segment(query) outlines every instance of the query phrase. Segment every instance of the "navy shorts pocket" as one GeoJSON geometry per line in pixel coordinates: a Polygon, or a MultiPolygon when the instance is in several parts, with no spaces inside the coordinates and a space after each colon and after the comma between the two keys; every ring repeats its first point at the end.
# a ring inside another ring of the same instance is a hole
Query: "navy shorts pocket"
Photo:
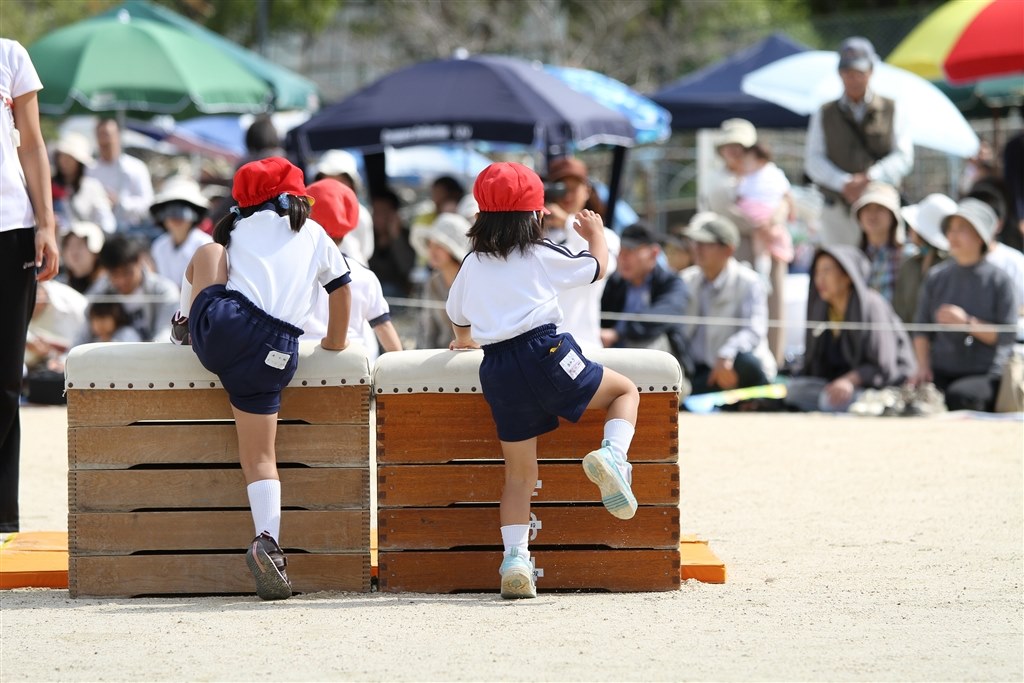
{"type": "Polygon", "coordinates": [[[559,335],[557,345],[548,348],[544,356],[540,361],[540,368],[542,372],[548,379],[554,390],[561,392],[574,391],[579,385],[578,379],[587,371],[589,363],[583,355],[581,350],[571,337],[567,335],[559,335]]]}
{"type": "Polygon", "coordinates": [[[297,344],[288,343],[289,340],[280,339],[274,344],[264,342],[254,354],[253,362],[250,370],[250,383],[255,387],[267,392],[281,392],[291,380],[297,369],[298,359],[297,344]]]}

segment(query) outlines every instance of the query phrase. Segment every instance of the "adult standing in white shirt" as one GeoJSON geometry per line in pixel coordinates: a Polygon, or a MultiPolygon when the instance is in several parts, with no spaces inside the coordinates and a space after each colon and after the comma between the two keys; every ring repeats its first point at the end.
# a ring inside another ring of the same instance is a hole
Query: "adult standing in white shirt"
{"type": "Polygon", "coordinates": [[[858,200],[870,181],[881,181],[898,188],[913,165],[913,143],[910,136],[909,123],[895,102],[872,91],[869,86],[874,64],[879,59],[870,41],[861,37],[851,37],[843,41],[839,49],[839,73],[843,83],[844,92],[840,99],[827,103],[811,116],[806,139],[805,171],[826,197],[822,216],[821,242],[826,245],[845,244],[856,246],[860,239],[860,229],[850,216],[850,207],[858,200]]]}
{"type": "Polygon", "coordinates": [[[0,38],[0,310],[5,320],[0,327],[0,533],[18,532],[20,528],[18,500],[20,454],[20,428],[19,405],[27,329],[35,305],[36,282],[50,280],[56,275],[59,263],[47,151],[39,125],[37,92],[43,87],[26,50],[17,41],[0,38]]]}
{"type": "MultiPolygon", "coordinates": [[[[562,157],[551,162],[547,176],[548,184],[562,184],[555,198],[545,196],[545,206],[551,212],[544,220],[545,236],[553,242],[565,247],[571,252],[576,253],[587,249],[587,244],[574,227],[576,215],[586,207],[593,193],[586,164],[578,158],[562,157]]],[[[606,282],[606,277],[585,286],[563,290],[558,295],[558,303],[563,313],[563,321],[558,330],[571,333],[582,349],[586,352],[604,348],[601,338],[601,302],[606,282]]],[[[616,272],[620,243],[618,234],[604,226],[604,234],[608,249],[607,274],[616,272]]]]}
{"type": "Polygon", "coordinates": [[[145,163],[139,159],[123,152],[121,144],[121,131],[117,120],[108,118],[99,120],[96,127],[96,136],[99,160],[89,169],[89,175],[99,180],[106,190],[113,208],[119,231],[123,231],[139,227],[149,222],[149,211],[154,195],[150,173],[145,163]]]}

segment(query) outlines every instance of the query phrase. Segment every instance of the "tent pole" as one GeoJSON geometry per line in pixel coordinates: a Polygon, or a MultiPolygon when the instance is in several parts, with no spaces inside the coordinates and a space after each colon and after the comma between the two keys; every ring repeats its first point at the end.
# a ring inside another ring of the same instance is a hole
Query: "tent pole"
{"type": "Polygon", "coordinates": [[[613,149],[613,155],[611,173],[608,188],[608,198],[604,220],[606,227],[613,228],[614,213],[618,198],[623,171],[625,163],[627,148],[623,146],[615,146],[613,149]]]}
{"type": "Polygon", "coordinates": [[[388,188],[388,180],[386,172],[385,152],[381,151],[376,153],[364,154],[364,164],[369,198],[379,194],[388,188]]]}

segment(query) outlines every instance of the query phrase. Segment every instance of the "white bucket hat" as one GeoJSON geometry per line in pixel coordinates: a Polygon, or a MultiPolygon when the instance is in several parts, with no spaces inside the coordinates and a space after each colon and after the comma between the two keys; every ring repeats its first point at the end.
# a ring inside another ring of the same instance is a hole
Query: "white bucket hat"
{"type": "Polygon", "coordinates": [[[91,167],[95,164],[92,154],[92,147],[89,141],[84,135],[74,132],[69,132],[60,137],[55,149],[56,152],[66,154],[80,163],[87,168],[91,167]]]}
{"type": "Polygon", "coordinates": [[[99,254],[105,242],[105,235],[102,229],[95,223],[84,221],[73,221],[70,225],[67,234],[72,234],[84,240],[88,251],[94,254],[99,254]]]}
{"type": "Polygon", "coordinates": [[[186,176],[174,176],[164,181],[159,192],[154,198],[151,206],[152,210],[163,204],[174,202],[186,202],[200,209],[207,209],[210,201],[202,194],[199,184],[191,178],[186,176]]]}
{"type": "Polygon", "coordinates": [[[755,126],[749,120],[738,118],[734,118],[723,121],[720,128],[714,135],[714,144],[716,148],[729,144],[738,144],[745,148],[751,147],[757,143],[757,134],[755,126]]]}
{"type": "Polygon", "coordinates": [[[461,263],[470,252],[470,241],[466,234],[472,226],[467,219],[460,215],[452,213],[441,213],[430,227],[415,228],[410,235],[410,242],[420,256],[426,258],[429,252],[428,242],[432,241],[441,245],[450,253],[455,260],[461,263]]]}
{"type": "Polygon", "coordinates": [[[903,232],[904,222],[901,212],[899,191],[894,187],[884,182],[873,181],[868,184],[860,198],[851,206],[850,215],[853,221],[859,224],[858,215],[860,209],[869,204],[876,204],[888,209],[896,219],[897,236],[903,232]]]}
{"type": "Polygon", "coordinates": [[[986,249],[995,236],[999,221],[997,214],[988,204],[978,199],[968,197],[960,201],[955,212],[944,217],[941,222],[941,227],[944,234],[947,230],[950,220],[953,216],[958,216],[969,222],[981,238],[986,249]]]}
{"type": "Polygon", "coordinates": [[[361,180],[356,159],[352,154],[344,150],[327,150],[311,170],[314,177],[319,174],[330,176],[349,175],[355,187],[353,188],[358,194],[361,190],[361,180]]]}
{"type": "Polygon", "coordinates": [[[954,214],[958,208],[955,200],[941,193],[933,193],[926,197],[917,204],[905,207],[901,210],[901,214],[906,223],[926,242],[933,247],[941,251],[948,251],[949,244],[942,230],[942,222],[945,217],[954,214]]]}

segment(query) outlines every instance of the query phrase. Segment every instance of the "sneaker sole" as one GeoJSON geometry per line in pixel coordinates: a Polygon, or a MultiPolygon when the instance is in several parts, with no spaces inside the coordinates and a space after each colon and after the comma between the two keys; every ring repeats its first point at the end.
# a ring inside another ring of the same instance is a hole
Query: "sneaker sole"
{"type": "Polygon", "coordinates": [[[531,575],[523,571],[515,570],[510,570],[502,575],[501,586],[501,596],[506,599],[517,599],[536,598],[536,588],[531,575]]]}
{"type": "Polygon", "coordinates": [[[274,564],[272,559],[261,547],[257,547],[255,553],[251,547],[246,555],[247,564],[255,580],[257,593],[262,600],[280,600],[289,598],[292,594],[291,587],[287,581],[281,574],[274,564]]]}
{"type": "Polygon", "coordinates": [[[589,480],[599,487],[602,497],[602,502],[608,512],[617,518],[625,520],[631,519],[636,513],[638,504],[630,489],[624,483],[618,473],[609,470],[606,460],[595,451],[585,456],[583,460],[583,468],[589,480]]]}

